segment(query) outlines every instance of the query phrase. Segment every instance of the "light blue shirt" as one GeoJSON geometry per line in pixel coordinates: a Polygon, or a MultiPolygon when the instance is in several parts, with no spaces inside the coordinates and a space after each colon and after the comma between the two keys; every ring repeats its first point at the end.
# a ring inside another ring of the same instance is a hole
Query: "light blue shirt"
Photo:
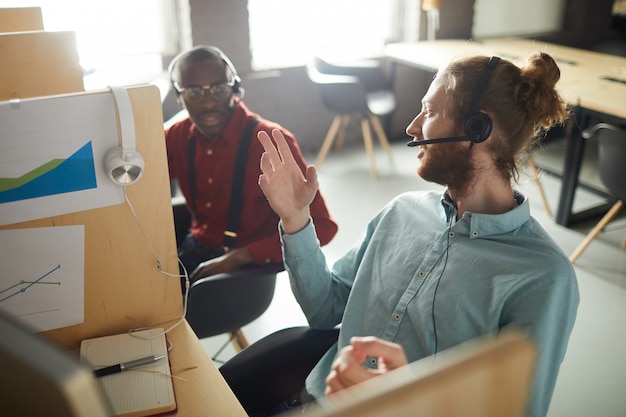
{"type": "MultiPolygon", "coordinates": [[[[562,360],[575,319],[579,298],[574,269],[566,256],[530,213],[528,199],[516,193],[518,206],[504,214],[492,215],[465,212],[459,221],[455,221],[456,209],[442,192],[409,192],[396,197],[370,221],[362,238],[330,270],[318,243],[312,223],[295,235],[282,234],[284,257],[293,292],[312,328],[327,329],[342,323],[338,344],[327,352],[307,378],[306,388],[316,399],[324,396],[325,380],[337,351],[348,344],[351,336],[375,336],[401,344],[411,362],[483,335],[496,332],[506,327],[521,328],[536,342],[540,352],[527,415],[538,416],[546,415],[562,360]]],[[[367,366],[376,367],[376,358],[370,358],[367,366]]]]}

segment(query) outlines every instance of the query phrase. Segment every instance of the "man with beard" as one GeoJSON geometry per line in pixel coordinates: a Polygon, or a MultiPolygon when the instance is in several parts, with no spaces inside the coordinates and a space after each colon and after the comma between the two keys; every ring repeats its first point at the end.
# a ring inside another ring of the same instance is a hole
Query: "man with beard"
{"type": "MultiPolygon", "coordinates": [[[[188,118],[178,122],[165,131],[166,144],[170,178],[177,180],[189,210],[193,214],[191,230],[179,249],[179,257],[189,273],[191,281],[211,275],[236,270],[250,264],[281,263],[282,255],[277,229],[278,217],[272,210],[257,184],[260,173],[259,162],[263,149],[256,137],[259,132],[280,131],[294,156],[295,163],[304,171],[306,164],[294,136],[278,124],[261,118],[246,107],[241,99],[243,91],[240,80],[232,63],[219,49],[211,46],[198,46],[175,57],[169,68],[171,82],[179,102],[188,113],[188,118]],[[238,230],[232,230],[232,220],[238,223],[238,230]],[[229,214],[237,211],[241,214],[232,219],[229,214]],[[232,185],[240,182],[239,188],[232,185]]],[[[315,221],[317,236],[323,246],[337,233],[337,225],[331,217],[320,193],[316,192],[311,205],[311,214],[315,221]]]]}
{"type": "Polygon", "coordinates": [[[326,353],[308,376],[305,389],[291,398],[290,406],[329,395],[367,379],[480,336],[511,328],[521,329],[538,345],[539,357],[527,410],[528,416],[545,416],[575,319],[579,298],[575,272],[567,257],[530,214],[528,199],[513,189],[512,182],[519,178],[518,160],[539,134],[568,117],[564,102],[554,87],[561,74],[554,60],[546,53],[535,53],[523,69],[496,57],[466,57],[452,62],[436,76],[422,102],[422,109],[406,130],[418,147],[419,173],[422,178],[448,187],[444,192],[407,192],[395,198],[370,221],[362,238],[330,270],[315,238],[309,207],[318,187],[315,168],[310,165],[303,176],[279,130],[271,132],[275,147],[266,131],[258,135],[264,149],[259,184],[281,221],[279,225],[285,260],[293,291],[312,328],[327,329],[342,323],[338,343],[326,353]]]}

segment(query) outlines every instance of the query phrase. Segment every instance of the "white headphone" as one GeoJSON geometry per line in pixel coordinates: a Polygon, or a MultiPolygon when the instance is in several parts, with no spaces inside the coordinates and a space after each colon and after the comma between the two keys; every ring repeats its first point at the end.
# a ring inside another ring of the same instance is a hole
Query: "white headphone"
{"type": "Polygon", "coordinates": [[[111,180],[117,185],[126,186],[133,184],[140,179],[143,174],[144,168],[144,161],[142,156],[136,149],[136,143],[133,112],[129,97],[125,88],[121,87],[109,87],[113,95],[115,107],[119,118],[121,142],[122,146],[114,148],[107,152],[104,159],[104,163],[105,171],[111,180]]]}

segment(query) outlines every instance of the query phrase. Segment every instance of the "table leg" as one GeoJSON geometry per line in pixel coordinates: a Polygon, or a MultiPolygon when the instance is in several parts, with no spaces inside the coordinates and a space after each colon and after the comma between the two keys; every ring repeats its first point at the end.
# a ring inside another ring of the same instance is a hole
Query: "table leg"
{"type": "Polygon", "coordinates": [[[556,214],[556,220],[557,224],[567,227],[570,223],[574,198],[578,184],[578,180],[585,147],[585,140],[582,136],[581,131],[588,125],[589,116],[579,108],[574,110],[574,120],[578,122],[572,129],[568,138],[568,142],[564,164],[561,190],[559,202],[556,214]]]}

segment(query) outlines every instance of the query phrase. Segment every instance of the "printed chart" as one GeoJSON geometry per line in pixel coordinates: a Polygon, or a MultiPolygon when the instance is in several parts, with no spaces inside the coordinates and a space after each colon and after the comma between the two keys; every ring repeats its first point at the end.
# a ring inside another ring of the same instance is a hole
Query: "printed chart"
{"type": "Polygon", "coordinates": [[[67,226],[61,227],[25,229],[0,230],[0,309],[7,315],[22,321],[39,331],[43,331],[81,323],[84,318],[84,226],[67,226]]]}
{"type": "Polygon", "coordinates": [[[91,142],[88,142],[68,158],[59,158],[53,159],[18,177],[12,178],[0,178],[0,203],[29,199],[51,195],[88,189],[97,187],[94,161],[91,142]]]}
{"type": "Polygon", "coordinates": [[[34,98],[5,102],[0,102],[0,189],[0,225],[10,224],[119,204],[123,203],[123,189],[109,180],[104,169],[104,159],[108,151],[119,146],[114,100],[110,93],[80,93],[80,94],[34,98]]]}

